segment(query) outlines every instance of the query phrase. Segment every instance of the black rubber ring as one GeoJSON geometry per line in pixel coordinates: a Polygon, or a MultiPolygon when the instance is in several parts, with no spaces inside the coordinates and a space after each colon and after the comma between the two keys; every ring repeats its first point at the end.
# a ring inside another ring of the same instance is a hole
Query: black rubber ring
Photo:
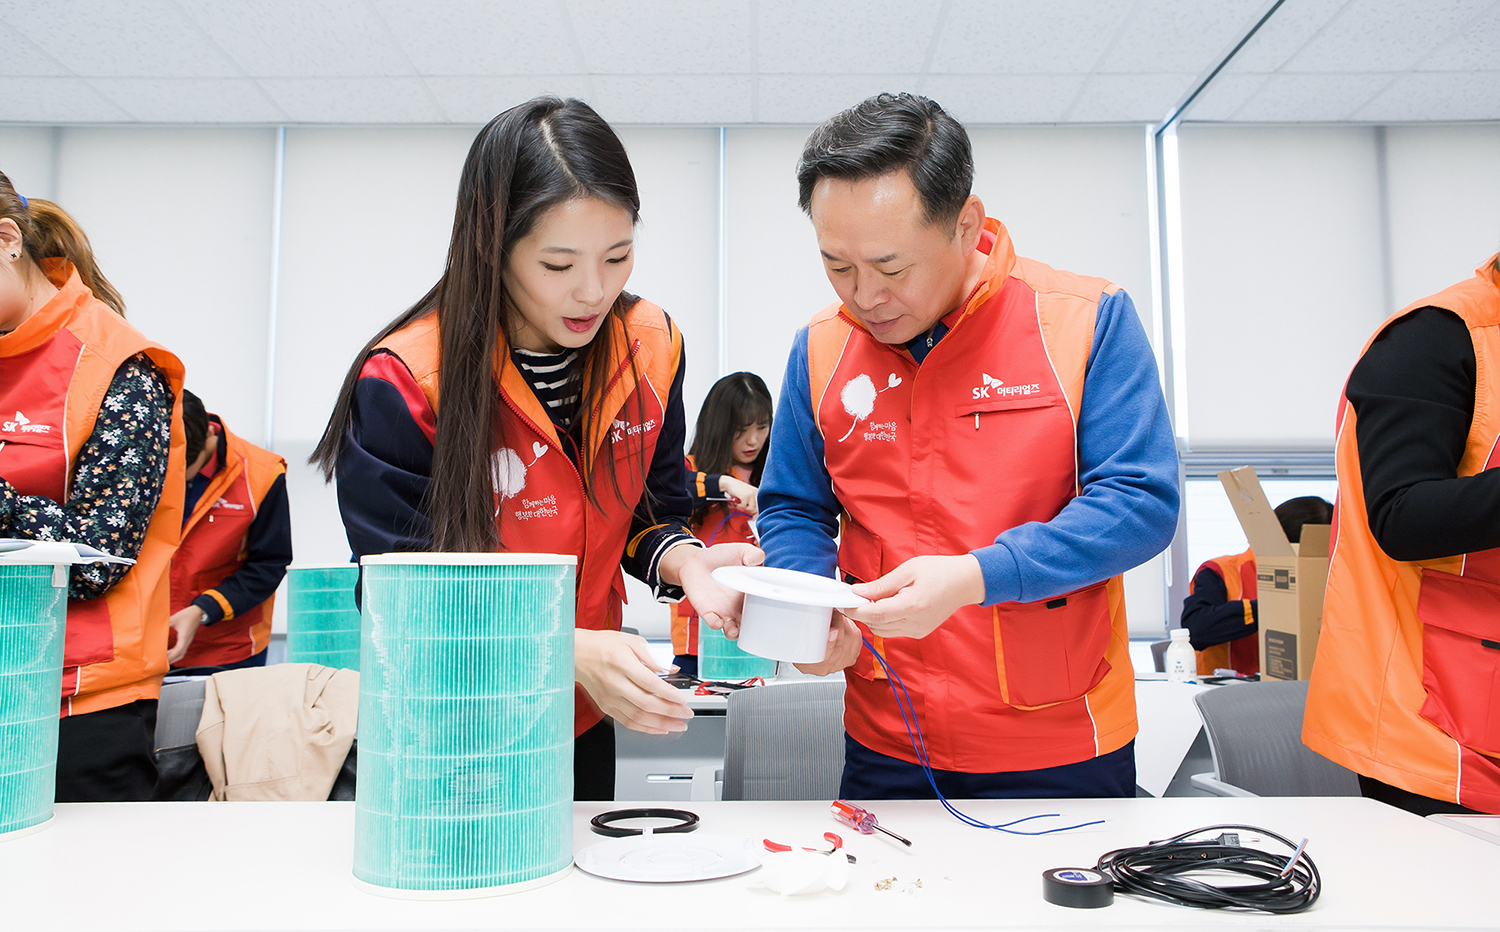
{"type": "Polygon", "coordinates": [[[647,818],[672,819],[680,820],[676,824],[652,829],[653,834],[672,833],[685,833],[694,831],[699,823],[699,815],[685,810],[660,808],[639,808],[615,810],[603,813],[593,818],[590,823],[593,832],[601,835],[613,837],[623,837],[643,834],[643,829],[618,827],[610,824],[619,821],[647,818]]]}

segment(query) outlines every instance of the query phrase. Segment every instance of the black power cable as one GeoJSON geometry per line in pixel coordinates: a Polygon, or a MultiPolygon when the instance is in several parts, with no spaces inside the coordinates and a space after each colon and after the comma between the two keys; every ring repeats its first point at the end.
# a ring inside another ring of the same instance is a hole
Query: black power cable
{"type": "Polygon", "coordinates": [[[1317,868],[1305,852],[1306,839],[1300,846],[1266,829],[1245,825],[1226,824],[1201,828],[1143,846],[1118,849],[1101,856],[1095,869],[1112,880],[1116,891],[1162,900],[1176,905],[1201,908],[1236,908],[1278,913],[1296,913],[1310,908],[1320,895],[1321,883],[1317,868]],[[1283,856],[1240,845],[1240,834],[1262,835],[1286,846],[1290,853],[1283,856]],[[1210,882],[1227,874],[1249,877],[1252,882],[1225,884],[1210,882]],[[1221,832],[1216,838],[1196,838],[1212,832],[1221,832]]]}

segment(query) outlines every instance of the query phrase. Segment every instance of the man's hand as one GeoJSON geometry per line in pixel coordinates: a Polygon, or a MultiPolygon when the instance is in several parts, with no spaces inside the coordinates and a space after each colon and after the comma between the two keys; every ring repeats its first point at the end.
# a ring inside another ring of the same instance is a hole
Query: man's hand
{"type": "Polygon", "coordinates": [[[190,605],[169,617],[169,630],[175,634],[175,642],[170,644],[167,655],[169,666],[177,664],[184,658],[190,647],[198,628],[207,618],[206,613],[200,608],[190,605]]]}
{"type": "Polygon", "coordinates": [[[952,556],[919,556],[907,561],[888,574],[872,582],[854,585],[855,593],[871,600],[872,604],[845,610],[849,617],[864,624],[877,636],[922,638],[929,634],[961,607],[981,603],[985,593],[983,574],[978,559],[971,554],[952,556]]]}
{"type": "Polygon", "coordinates": [[[711,578],[712,570],[723,566],[742,565],[756,566],[763,562],[765,553],[750,544],[736,543],[703,548],[684,546],[675,547],[664,555],[659,566],[659,573],[666,582],[683,587],[687,599],[710,628],[723,631],[727,639],[737,639],[744,598],[743,594],[721,585],[711,578]]]}
{"type": "Polygon", "coordinates": [[[863,645],[861,632],[840,610],[834,610],[830,630],[827,653],[824,661],[810,664],[795,664],[798,670],[809,675],[826,676],[838,672],[852,666],[858,657],[863,645]]]}
{"type": "Polygon", "coordinates": [[[575,634],[575,678],[604,713],[632,730],[658,735],[685,731],[693,713],[681,700],[679,691],[665,683],[656,673],[664,671],[651,656],[644,638],[615,631],[576,629],[575,634]]]}
{"type": "Polygon", "coordinates": [[[754,516],[758,513],[758,488],[727,474],[720,477],[719,487],[721,491],[730,498],[742,509],[754,516]]]}

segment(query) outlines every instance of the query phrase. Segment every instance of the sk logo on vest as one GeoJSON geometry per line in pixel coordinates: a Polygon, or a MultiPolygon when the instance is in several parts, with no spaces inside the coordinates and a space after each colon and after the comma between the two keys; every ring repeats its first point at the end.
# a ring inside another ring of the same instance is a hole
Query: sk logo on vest
{"type": "Polygon", "coordinates": [[[972,399],[976,400],[1012,396],[1026,396],[1039,393],[1041,389],[1040,383],[1005,385],[1002,381],[982,372],[981,374],[982,382],[981,386],[971,389],[972,399]]]}
{"type": "Polygon", "coordinates": [[[220,497],[213,507],[216,508],[242,511],[247,507],[243,504],[231,503],[226,498],[220,497]]]}
{"type": "Polygon", "coordinates": [[[33,424],[21,411],[17,410],[14,419],[3,422],[0,426],[0,432],[13,433],[50,433],[51,425],[33,424]]]}

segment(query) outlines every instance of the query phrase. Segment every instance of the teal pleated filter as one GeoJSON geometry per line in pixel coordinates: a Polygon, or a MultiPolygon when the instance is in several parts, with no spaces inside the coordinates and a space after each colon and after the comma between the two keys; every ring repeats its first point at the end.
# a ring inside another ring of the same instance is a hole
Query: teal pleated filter
{"type": "Polygon", "coordinates": [[[0,833],[14,832],[40,825],[52,818],[55,792],[59,715],[67,595],[65,566],[55,579],[53,565],[0,563],[0,833]]]}
{"type": "Polygon", "coordinates": [[[353,593],[359,579],[359,567],[349,563],[320,566],[293,566],[287,570],[287,662],[318,663],[333,668],[360,670],[361,617],[353,593]]]}
{"type": "Polygon", "coordinates": [[[364,558],[363,604],[354,876],[379,892],[415,897],[472,896],[515,891],[560,879],[572,863],[575,557],[546,554],[388,554],[364,558]]]}
{"type": "Polygon", "coordinates": [[[759,676],[768,678],[775,675],[777,662],[746,652],[721,632],[710,627],[700,618],[698,644],[699,678],[704,680],[739,681],[759,676]]]}

